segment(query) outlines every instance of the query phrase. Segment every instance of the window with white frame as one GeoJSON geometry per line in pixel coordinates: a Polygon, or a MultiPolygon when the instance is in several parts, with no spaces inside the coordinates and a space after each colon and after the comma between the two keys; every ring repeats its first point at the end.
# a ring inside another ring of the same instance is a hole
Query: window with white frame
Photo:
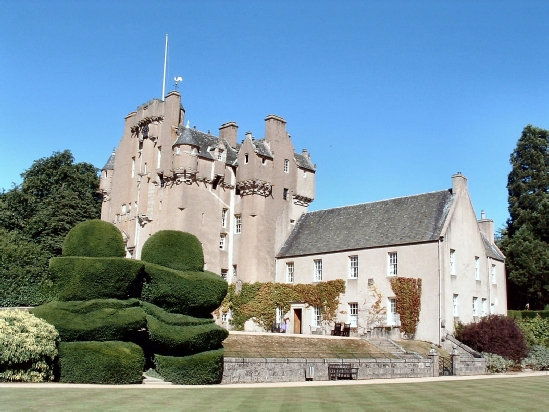
{"type": "Polygon", "coordinates": [[[358,277],[358,256],[349,256],[349,278],[353,279],[357,279],[358,277]]]}
{"type": "Polygon", "coordinates": [[[455,317],[459,316],[459,295],[457,294],[453,294],[453,316],[455,317]]]}
{"type": "Polygon", "coordinates": [[[218,161],[222,161],[223,159],[223,152],[222,150],[218,150],[217,159],[218,161]]]}
{"type": "Polygon", "coordinates": [[[289,161],[290,160],[286,159],[284,161],[284,171],[285,173],[289,173],[289,161]]]}
{"type": "Polygon", "coordinates": [[[322,315],[321,307],[320,306],[316,306],[314,307],[313,316],[313,326],[317,327],[321,327],[322,315]]]}
{"type": "Polygon", "coordinates": [[[279,307],[276,308],[276,323],[281,324],[282,324],[284,319],[283,320],[284,312],[284,308],[279,306],[279,307]]]}
{"type": "Polygon", "coordinates": [[[122,215],[126,214],[126,204],[122,204],[121,209],[121,213],[122,215]]]}
{"type": "Polygon", "coordinates": [[[242,216],[240,215],[235,215],[235,232],[236,234],[240,234],[242,231],[242,216]]]}
{"type": "Polygon", "coordinates": [[[233,265],[233,278],[237,278],[237,265],[233,265]]]}
{"type": "Polygon", "coordinates": [[[315,260],[314,261],[314,281],[317,282],[323,281],[322,280],[322,259],[317,259],[315,260]]]}
{"type": "Polygon", "coordinates": [[[221,218],[222,228],[226,228],[227,216],[227,209],[223,209],[221,218]]]}
{"type": "Polygon", "coordinates": [[[480,258],[476,256],[475,257],[475,280],[480,280],[480,258]]]}
{"type": "Polygon", "coordinates": [[[226,269],[222,269],[221,272],[221,277],[226,281],[228,281],[228,270],[226,269]]]}
{"type": "Polygon", "coordinates": [[[397,302],[396,298],[388,298],[387,313],[387,322],[388,326],[396,326],[398,323],[397,302]]]}
{"type": "Polygon", "coordinates": [[[219,247],[221,250],[225,250],[226,242],[226,234],[220,234],[220,238],[219,247]]]}
{"type": "Polygon", "coordinates": [[[358,325],[358,303],[349,303],[349,322],[351,327],[356,328],[358,325]]]}
{"type": "Polygon", "coordinates": [[[482,298],[481,301],[481,316],[487,316],[488,312],[487,304],[487,300],[486,298],[482,298]]]}
{"type": "Polygon", "coordinates": [[[473,316],[476,317],[478,316],[478,297],[473,297],[473,316]]]}
{"type": "Polygon", "coordinates": [[[491,269],[491,282],[492,284],[496,284],[496,265],[494,264],[492,264],[491,269]]]}
{"type": "Polygon", "coordinates": [[[294,262],[287,262],[286,265],[286,283],[293,283],[294,281],[294,262]]]}
{"type": "Polygon", "coordinates": [[[455,263],[456,255],[455,250],[451,249],[450,250],[450,273],[452,276],[456,276],[456,261],[455,263]]]}
{"type": "Polygon", "coordinates": [[[160,168],[161,162],[161,146],[159,146],[157,152],[157,168],[160,168]]]}
{"type": "Polygon", "coordinates": [[[249,156],[247,152],[244,156],[244,162],[246,165],[249,161],[249,156]]]}
{"type": "Polygon", "coordinates": [[[224,311],[221,315],[221,321],[223,322],[227,322],[228,314],[225,312],[224,311]]]}
{"type": "Polygon", "coordinates": [[[397,252],[389,252],[388,255],[388,276],[397,276],[397,252]]]}

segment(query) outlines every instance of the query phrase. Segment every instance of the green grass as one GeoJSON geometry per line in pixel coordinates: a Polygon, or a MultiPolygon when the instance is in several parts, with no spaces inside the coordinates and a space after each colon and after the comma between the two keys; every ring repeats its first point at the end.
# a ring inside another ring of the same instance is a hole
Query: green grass
{"type": "Polygon", "coordinates": [[[19,411],[52,411],[99,410],[104,411],[135,410],[236,411],[350,411],[375,410],[408,411],[440,410],[449,411],[492,410],[496,411],[515,410],[549,410],[549,397],[545,396],[549,388],[549,376],[460,381],[426,382],[389,384],[271,388],[235,388],[228,385],[222,387],[162,389],[118,388],[96,389],[64,388],[25,388],[24,384],[14,388],[0,388],[0,410],[19,411]]]}

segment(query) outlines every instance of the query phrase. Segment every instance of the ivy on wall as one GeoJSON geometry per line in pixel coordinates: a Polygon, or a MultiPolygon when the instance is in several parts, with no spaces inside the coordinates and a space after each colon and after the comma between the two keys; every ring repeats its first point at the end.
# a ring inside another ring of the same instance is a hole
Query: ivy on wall
{"type": "Polygon", "coordinates": [[[419,322],[419,318],[421,307],[421,297],[422,279],[396,277],[390,279],[391,286],[396,298],[396,308],[397,312],[400,316],[401,327],[401,331],[412,336],[416,333],[417,325],[419,322]]]}
{"type": "Polygon", "coordinates": [[[230,321],[235,330],[243,330],[245,321],[252,319],[266,329],[270,329],[271,325],[276,322],[276,311],[280,306],[285,314],[290,310],[292,302],[302,302],[308,305],[321,307],[322,321],[331,322],[336,318],[340,294],[345,292],[345,280],[339,279],[315,284],[301,284],[265,283],[242,283],[240,293],[237,294],[235,284],[229,285],[229,290],[221,305],[216,311],[217,316],[230,310],[232,315],[230,321]]]}

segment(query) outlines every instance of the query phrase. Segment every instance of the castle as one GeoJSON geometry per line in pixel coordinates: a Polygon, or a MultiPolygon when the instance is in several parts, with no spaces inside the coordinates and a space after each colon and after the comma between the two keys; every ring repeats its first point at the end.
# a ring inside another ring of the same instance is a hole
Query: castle
{"type": "MultiPolygon", "coordinates": [[[[382,325],[399,326],[395,298],[389,279],[398,276],[423,279],[420,319],[415,338],[441,343],[457,321],[468,323],[488,314],[507,314],[505,258],[494,243],[493,221],[482,216],[477,220],[467,188],[467,179],[460,173],[453,175],[450,189],[358,205],[335,208],[307,213],[307,207],[315,198],[315,167],[307,150],[296,153],[284,119],[275,115],[265,117],[265,138],[256,140],[249,131],[240,145],[237,141],[238,127],[233,121],[220,126],[218,138],[185,125],[185,113],[179,92],[173,90],[163,101],[155,99],[141,106],[126,117],[125,130],[119,145],[102,170],[100,187],[103,194],[102,219],[113,222],[124,234],[128,257],[139,258],[142,246],[148,237],[159,230],[172,229],[194,233],[202,242],[207,270],[218,273],[229,282],[257,282],[312,283],[334,279],[346,279],[346,293],[341,295],[338,319],[360,333],[373,328],[366,318],[373,303],[373,288],[382,296],[386,314],[382,325]]],[[[289,313],[276,314],[280,319],[289,318],[288,333],[328,333],[321,320],[321,309],[295,301],[289,313]]]]}

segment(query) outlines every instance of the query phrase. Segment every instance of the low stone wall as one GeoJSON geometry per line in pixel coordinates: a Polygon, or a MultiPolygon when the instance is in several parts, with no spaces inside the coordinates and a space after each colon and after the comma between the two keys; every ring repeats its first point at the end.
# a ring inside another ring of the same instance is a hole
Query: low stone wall
{"type": "Polygon", "coordinates": [[[486,374],[486,358],[470,358],[460,357],[459,362],[459,366],[457,369],[457,373],[453,373],[456,375],[462,376],[486,374]]]}
{"type": "Polygon", "coordinates": [[[328,364],[337,363],[349,363],[358,368],[358,380],[365,379],[425,377],[434,376],[435,369],[438,377],[438,366],[429,359],[414,360],[404,359],[351,359],[347,360],[337,359],[307,359],[285,358],[281,359],[249,358],[225,358],[222,384],[241,383],[280,382],[292,382],[305,381],[308,368],[314,368],[314,381],[328,381],[328,364]]]}

